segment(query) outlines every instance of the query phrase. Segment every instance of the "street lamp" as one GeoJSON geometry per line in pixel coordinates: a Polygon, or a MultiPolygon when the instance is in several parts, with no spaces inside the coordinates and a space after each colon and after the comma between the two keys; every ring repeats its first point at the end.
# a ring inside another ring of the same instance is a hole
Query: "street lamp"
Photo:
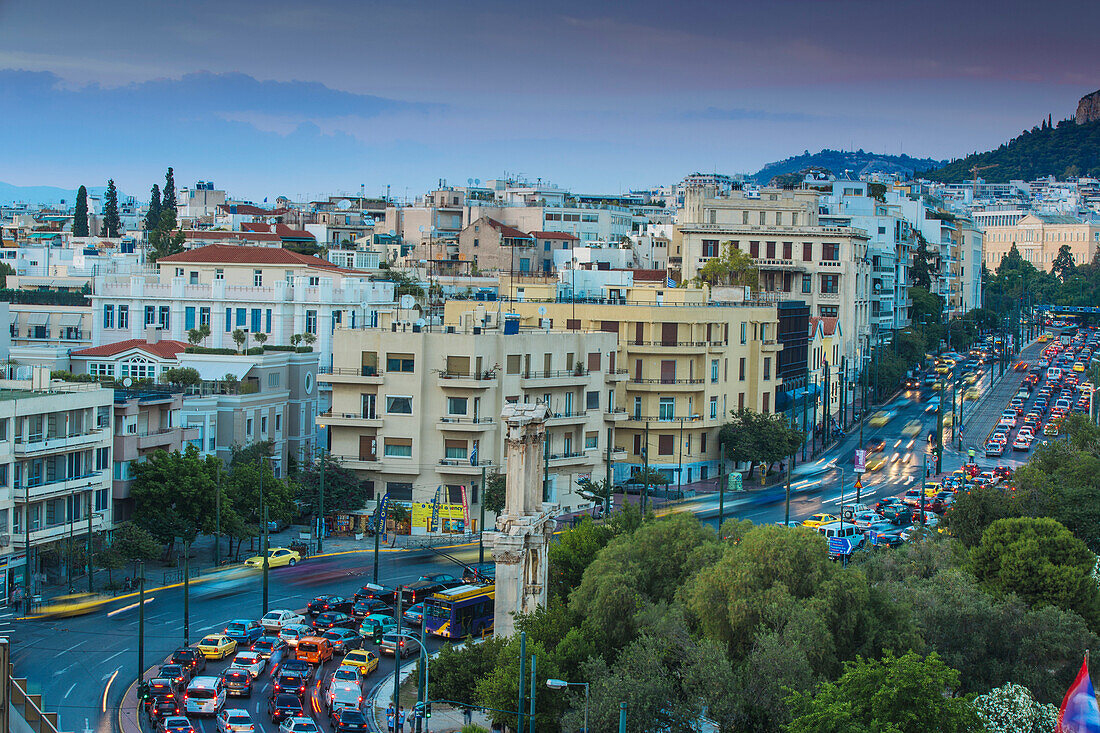
{"type": "Polygon", "coordinates": [[[588,733],[589,686],[588,682],[569,682],[558,679],[548,679],[546,682],[547,687],[551,689],[560,691],[565,689],[569,686],[583,686],[585,691],[585,700],[584,723],[583,732],[588,733]]]}

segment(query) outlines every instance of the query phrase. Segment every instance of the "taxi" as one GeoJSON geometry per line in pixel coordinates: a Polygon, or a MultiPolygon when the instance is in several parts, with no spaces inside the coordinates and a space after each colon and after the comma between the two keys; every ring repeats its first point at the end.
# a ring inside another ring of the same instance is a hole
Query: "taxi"
{"type": "Polygon", "coordinates": [[[364,676],[374,671],[379,665],[379,656],[373,652],[365,650],[352,650],[345,656],[341,662],[341,666],[349,666],[359,668],[364,676]]]}
{"type": "Polygon", "coordinates": [[[964,399],[972,401],[979,399],[981,395],[981,391],[979,387],[975,386],[970,386],[964,394],[964,399]]]}
{"type": "Polygon", "coordinates": [[[822,513],[814,514],[802,522],[802,526],[813,528],[816,528],[832,522],[838,521],[838,517],[834,515],[822,513]]]}
{"type": "Polygon", "coordinates": [[[886,425],[890,418],[890,413],[883,411],[878,411],[872,415],[869,422],[872,427],[882,427],[886,425]]]}
{"type": "MultiPolygon", "coordinates": [[[[268,567],[272,568],[286,566],[293,566],[302,560],[298,552],[285,548],[277,547],[268,549],[268,567]]],[[[245,561],[246,566],[258,568],[263,566],[263,556],[254,556],[245,561]]]]}
{"type": "Polygon", "coordinates": [[[902,428],[901,433],[906,436],[911,437],[915,436],[920,433],[922,429],[921,422],[918,420],[911,420],[902,428]]]}
{"type": "Polygon", "coordinates": [[[1073,372],[1085,372],[1085,366],[1083,362],[1078,361],[1073,364],[1073,372]]]}
{"type": "Polygon", "coordinates": [[[866,465],[866,471],[875,471],[880,469],[886,464],[887,460],[885,456],[880,455],[867,460],[866,465]]]}
{"type": "Polygon", "coordinates": [[[203,638],[197,645],[198,650],[202,653],[205,658],[209,660],[221,660],[236,652],[237,644],[234,640],[224,635],[216,634],[203,638]]]}
{"type": "Polygon", "coordinates": [[[36,615],[59,618],[71,617],[90,613],[97,610],[111,599],[102,595],[89,593],[76,593],[52,598],[39,608],[36,615]]]}

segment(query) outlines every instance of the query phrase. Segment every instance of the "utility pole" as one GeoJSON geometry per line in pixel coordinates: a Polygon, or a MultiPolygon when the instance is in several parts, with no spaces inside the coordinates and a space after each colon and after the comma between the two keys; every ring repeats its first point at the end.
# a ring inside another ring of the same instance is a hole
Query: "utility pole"
{"type": "Polygon", "coordinates": [[[319,511],[317,549],[318,554],[323,553],[323,543],[325,531],[324,490],[325,465],[326,461],[326,451],[322,447],[320,458],[319,481],[319,511]]]}
{"type": "Polygon", "coordinates": [[[724,467],[723,446],[720,440],[719,443],[719,480],[718,485],[719,499],[718,522],[717,526],[720,534],[724,516],[724,494],[726,486],[726,477],[724,474],[724,467]]]}
{"type": "MultiPolygon", "coordinates": [[[[394,671],[393,704],[395,716],[395,729],[400,713],[399,691],[400,685],[401,647],[403,640],[401,633],[403,595],[400,588],[395,585],[396,617],[397,625],[394,640],[394,671]]],[[[426,617],[422,616],[422,624],[426,622],[426,617]]]]}
{"type": "Polygon", "coordinates": [[[530,699],[528,721],[529,730],[534,732],[535,726],[535,713],[537,682],[536,677],[537,656],[532,653],[531,660],[530,699]]]}
{"type": "Polygon", "coordinates": [[[943,420],[943,405],[945,398],[945,389],[947,378],[945,374],[940,383],[940,399],[937,411],[936,453],[936,474],[940,473],[942,469],[942,452],[943,446],[942,442],[943,420]]]}
{"type": "Polygon", "coordinates": [[[266,615],[269,609],[268,605],[269,597],[269,551],[268,546],[269,542],[268,531],[268,510],[264,506],[262,519],[263,523],[263,533],[262,552],[263,556],[262,565],[262,615],[266,615]]]}
{"type": "MultiPolygon", "coordinates": [[[[184,557],[183,580],[183,630],[184,646],[189,646],[189,543],[185,542],[183,544],[184,557]]],[[[266,612],[266,600],[265,602],[265,614],[266,612]]]]}
{"type": "Polygon", "coordinates": [[[88,530],[87,553],[88,592],[93,594],[93,568],[92,529],[94,490],[88,491],[88,530]]]}
{"type": "Polygon", "coordinates": [[[608,516],[611,512],[612,490],[612,477],[613,473],[612,458],[612,445],[614,437],[614,428],[607,428],[607,438],[606,477],[605,477],[607,492],[604,503],[604,517],[608,516]]]}
{"type": "MultiPolygon", "coordinates": [[[[485,520],[486,479],[486,467],[482,465],[481,472],[481,479],[479,499],[480,518],[479,523],[479,536],[478,540],[479,546],[479,564],[484,563],[484,549],[483,536],[485,520]]],[[[377,547],[376,549],[376,558],[377,556],[377,547]]]]}
{"type": "Polygon", "coordinates": [[[215,567],[220,567],[220,524],[221,502],[221,461],[219,458],[216,465],[216,500],[215,504],[216,512],[216,528],[214,538],[214,561],[215,567]]]}
{"type": "Polygon", "coordinates": [[[545,439],[544,458],[544,471],[543,482],[542,501],[548,501],[549,495],[549,462],[551,442],[549,430],[547,430],[545,439]]]}
{"type": "Polygon", "coordinates": [[[683,479],[682,473],[683,467],[683,442],[684,438],[683,434],[684,428],[684,417],[680,417],[679,453],[677,475],[678,495],[678,499],[683,499],[683,489],[682,491],[683,479]]]}
{"type": "Polygon", "coordinates": [[[842,356],[840,370],[842,387],[840,397],[840,403],[841,421],[842,429],[847,430],[849,423],[847,418],[848,414],[847,389],[847,369],[846,356],[842,356]]]}
{"type": "Polygon", "coordinates": [[[524,707],[525,691],[524,687],[525,683],[526,669],[526,633],[521,631],[520,640],[520,651],[519,678],[518,682],[517,729],[518,733],[524,733],[524,715],[523,711],[524,707]]]}
{"type": "Polygon", "coordinates": [[[137,678],[139,685],[143,679],[144,671],[144,627],[145,613],[144,562],[139,562],[138,565],[138,619],[137,678]]]}
{"type": "MultiPolygon", "coordinates": [[[[377,585],[379,573],[379,546],[380,536],[384,528],[385,517],[382,512],[382,502],[380,499],[377,513],[378,515],[375,523],[374,542],[373,573],[372,582],[377,585]]],[[[484,505],[482,505],[482,519],[484,512],[484,505]]],[[[484,480],[482,489],[484,493],[484,480]]]]}

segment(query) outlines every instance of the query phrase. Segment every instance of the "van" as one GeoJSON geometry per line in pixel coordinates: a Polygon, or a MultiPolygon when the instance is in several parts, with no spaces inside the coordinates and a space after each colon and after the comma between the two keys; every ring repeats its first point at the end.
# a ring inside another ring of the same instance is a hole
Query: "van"
{"type": "Polygon", "coordinates": [[[188,715],[192,714],[201,715],[216,715],[225,704],[226,692],[219,677],[207,676],[201,676],[193,679],[188,686],[185,695],[185,711],[188,715]]]}
{"type": "Polygon", "coordinates": [[[328,700],[328,707],[333,714],[344,708],[360,709],[363,698],[361,689],[359,685],[351,682],[341,682],[330,689],[328,700]]]}
{"type": "Polygon", "coordinates": [[[295,653],[295,657],[312,665],[322,665],[333,657],[333,650],[330,640],[319,636],[309,636],[301,638],[298,642],[295,653]]]}
{"type": "Polygon", "coordinates": [[[849,538],[853,539],[862,536],[863,530],[851,523],[838,521],[823,525],[816,529],[828,539],[836,537],[849,538]]]}
{"type": "Polygon", "coordinates": [[[1057,367],[1051,367],[1047,370],[1047,374],[1046,376],[1048,380],[1056,382],[1060,380],[1062,376],[1062,370],[1057,367]]]}

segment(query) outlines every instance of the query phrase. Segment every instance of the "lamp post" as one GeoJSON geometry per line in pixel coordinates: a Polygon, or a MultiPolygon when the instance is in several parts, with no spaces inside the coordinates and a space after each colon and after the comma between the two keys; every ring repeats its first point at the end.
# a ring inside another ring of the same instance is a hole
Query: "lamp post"
{"type": "Polygon", "coordinates": [[[563,690],[570,686],[583,686],[585,693],[584,725],[583,729],[584,733],[587,733],[588,729],[589,690],[589,683],[585,682],[569,682],[558,679],[548,679],[546,683],[547,687],[554,690],[563,690]]]}

